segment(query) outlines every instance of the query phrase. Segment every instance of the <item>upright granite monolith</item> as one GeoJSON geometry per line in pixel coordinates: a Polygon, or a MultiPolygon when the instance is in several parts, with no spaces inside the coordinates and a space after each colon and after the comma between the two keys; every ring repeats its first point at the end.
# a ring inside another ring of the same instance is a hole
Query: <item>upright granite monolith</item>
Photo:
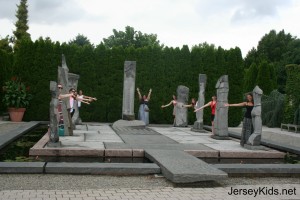
{"type": "Polygon", "coordinates": [[[49,139],[50,137],[49,143],[56,143],[59,141],[58,128],[58,98],[57,83],[53,81],[50,81],[50,88],[51,96],[50,109],[49,111],[50,115],[50,119],[49,132],[50,132],[49,139]]]}
{"type": "Polygon", "coordinates": [[[185,127],[188,125],[187,116],[187,108],[182,106],[185,105],[188,103],[189,93],[189,88],[185,86],[180,85],[177,89],[177,103],[175,107],[175,122],[174,126],[179,127],[185,127]]]}
{"type": "Polygon", "coordinates": [[[125,61],[124,66],[124,77],[123,94],[123,98],[122,115],[122,119],[125,120],[133,120],[135,119],[134,110],[134,101],[135,87],[136,67],[136,61],[125,61]]]}
{"type": "Polygon", "coordinates": [[[228,75],[222,75],[217,82],[216,86],[217,92],[217,103],[215,115],[214,124],[214,134],[211,138],[222,140],[229,139],[228,134],[228,107],[225,107],[225,104],[228,103],[228,94],[229,90],[228,75]]]}
{"type": "MultiPolygon", "coordinates": [[[[72,122],[70,114],[70,102],[69,98],[64,98],[63,100],[62,98],[62,103],[61,108],[62,106],[62,111],[64,126],[64,135],[67,136],[72,136],[73,134],[72,126],[72,122]]],[[[62,57],[62,67],[58,67],[58,83],[62,85],[63,89],[62,88],[61,94],[68,94],[69,92],[68,74],[69,70],[66,64],[65,56],[63,54],[62,57]]]]}
{"type": "Polygon", "coordinates": [[[251,113],[252,118],[252,122],[254,130],[254,131],[250,136],[247,142],[248,145],[257,146],[259,146],[261,141],[262,128],[261,109],[261,99],[263,92],[257,85],[254,89],[252,94],[253,94],[254,105],[253,109],[251,113]]]}
{"type": "MultiPolygon", "coordinates": [[[[199,88],[198,99],[197,103],[196,108],[200,108],[201,107],[204,105],[205,97],[205,90],[206,86],[207,78],[206,74],[199,74],[199,88]]],[[[197,112],[196,111],[196,116],[197,120],[195,121],[193,126],[191,130],[193,131],[200,132],[205,132],[205,130],[203,128],[203,109],[202,109],[197,112]]]]}
{"type": "MultiPolygon", "coordinates": [[[[72,117],[72,127],[74,131],[76,127],[76,126],[74,125],[79,124],[82,122],[79,115],[78,102],[76,101],[74,101],[73,108],[75,111],[72,117]]],[[[77,92],[78,81],[80,77],[79,75],[72,73],[68,73],[68,80],[69,88],[74,88],[77,92]]]]}

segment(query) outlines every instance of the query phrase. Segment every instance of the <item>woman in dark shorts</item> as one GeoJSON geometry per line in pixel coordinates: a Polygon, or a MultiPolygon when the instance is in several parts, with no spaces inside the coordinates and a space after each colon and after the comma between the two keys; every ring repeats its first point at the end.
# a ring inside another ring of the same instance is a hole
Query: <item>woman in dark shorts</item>
{"type": "Polygon", "coordinates": [[[196,112],[206,107],[210,106],[211,108],[211,119],[212,127],[211,131],[212,129],[212,133],[214,136],[214,123],[215,113],[217,101],[217,97],[216,96],[212,96],[212,101],[211,101],[199,108],[194,110],[194,112],[196,112]]]}

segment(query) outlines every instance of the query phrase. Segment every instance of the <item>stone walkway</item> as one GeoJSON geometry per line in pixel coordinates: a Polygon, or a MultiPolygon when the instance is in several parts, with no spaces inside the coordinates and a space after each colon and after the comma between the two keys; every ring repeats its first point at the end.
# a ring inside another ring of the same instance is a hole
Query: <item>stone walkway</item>
{"type": "MultiPolygon", "coordinates": [[[[0,200],[63,200],[79,200],[116,199],[151,199],[164,200],[171,199],[181,200],[200,199],[214,200],[237,199],[270,199],[275,200],[284,199],[288,200],[292,199],[296,199],[300,200],[300,182],[298,178],[295,184],[291,183],[285,184],[275,183],[245,184],[236,184],[223,186],[203,188],[197,187],[169,187],[161,186],[154,188],[150,188],[130,187],[130,184],[125,184],[121,187],[112,185],[108,188],[99,186],[96,182],[92,187],[87,187],[95,189],[83,189],[79,186],[78,189],[64,190],[63,185],[60,190],[48,188],[35,190],[16,190],[16,188],[5,187],[5,189],[0,187],[0,200]],[[235,194],[228,194],[232,192],[235,194]]],[[[164,127],[151,127],[153,130],[185,146],[202,144],[213,149],[218,150],[251,151],[239,147],[239,140],[217,141],[209,137],[210,133],[197,133],[193,132],[188,128],[176,128],[168,126],[164,127]]],[[[107,125],[102,125],[100,132],[93,130],[94,125],[90,125],[89,128],[91,135],[85,134],[83,138],[77,138],[77,140],[82,140],[91,145],[95,148],[95,141],[100,144],[110,143],[125,144],[107,125]],[[103,136],[101,139],[93,138],[98,134],[103,136]]],[[[65,148],[79,141],[72,141],[65,138],[65,148]]],[[[3,121],[2,126],[6,130],[16,128],[12,125],[6,125],[3,121]]],[[[279,134],[283,132],[285,135],[295,134],[283,131],[279,133],[277,129],[273,132],[279,134]]],[[[38,183],[48,176],[43,175],[39,175],[38,183]]],[[[6,184],[1,181],[8,181],[0,178],[0,186],[6,184]]],[[[105,145],[96,146],[100,149],[106,149],[105,145]]],[[[239,132],[239,128],[235,128],[235,132],[239,132]]],[[[55,181],[48,184],[56,185],[55,181]]],[[[68,184],[66,179],[63,184],[68,184]]],[[[273,129],[267,129],[268,133],[273,129]]],[[[84,130],[84,127],[79,128],[84,130]]],[[[1,125],[0,132],[1,134],[1,125]]]]}
{"type": "Polygon", "coordinates": [[[249,200],[247,199],[264,200],[280,200],[284,199],[288,200],[295,199],[300,200],[300,184],[288,184],[284,185],[280,185],[238,185],[231,187],[203,188],[177,188],[169,187],[154,189],[140,189],[126,188],[79,190],[8,190],[0,191],[0,200],[96,200],[100,199],[113,200],[130,200],[134,199],[145,200],[217,200],[238,199],[249,200]]]}

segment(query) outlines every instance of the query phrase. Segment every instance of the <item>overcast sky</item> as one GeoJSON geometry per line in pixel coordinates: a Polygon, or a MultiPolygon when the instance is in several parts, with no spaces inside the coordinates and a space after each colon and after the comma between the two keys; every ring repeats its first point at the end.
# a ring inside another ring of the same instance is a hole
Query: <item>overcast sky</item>
{"type": "MultiPolygon", "coordinates": [[[[283,29],[288,33],[299,38],[300,36],[300,0],[104,0],[28,0],[29,12],[29,32],[33,40],[41,37],[49,37],[54,41],[67,42],[73,39],[79,34],[85,35],[90,41],[96,45],[112,34],[113,29],[124,31],[127,25],[133,27],[138,31],[149,34],[152,33],[157,35],[160,42],[169,47],[182,47],[185,43],[190,47],[205,42],[228,49],[233,48],[237,46],[241,48],[244,57],[252,47],[257,47],[258,42],[265,34],[274,28],[277,32],[283,29]]],[[[0,36],[12,35],[15,28],[14,24],[16,21],[15,13],[20,0],[0,0],[0,36]]]]}

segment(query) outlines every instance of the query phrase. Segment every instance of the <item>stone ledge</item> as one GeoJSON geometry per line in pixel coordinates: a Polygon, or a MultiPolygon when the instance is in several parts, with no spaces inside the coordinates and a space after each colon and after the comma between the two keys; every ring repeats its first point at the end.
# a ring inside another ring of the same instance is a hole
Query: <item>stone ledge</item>
{"type": "Polygon", "coordinates": [[[238,151],[228,151],[222,150],[224,151],[220,151],[220,158],[284,158],[285,155],[286,154],[278,151],[242,151],[244,152],[238,151]]]}
{"type": "Polygon", "coordinates": [[[104,156],[107,157],[131,157],[133,156],[133,152],[132,149],[105,149],[105,153],[104,156]]]}
{"type": "Polygon", "coordinates": [[[185,150],[183,151],[189,154],[198,158],[218,158],[219,156],[219,151],[217,150],[185,150]]]}
{"type": "Polygon", "coordinates": [[[160,173],[160,169],[156,164],[152,163],[58,163],[50,162],[46,164],[45,171],[46,173],[57,174],[88,174],[115,175],[138,175],[155,174],[160,173]]]}
{"type": "Polygon", "coordinates": [[[45,163],[43,162],[0,162],[0,173],[11,174],[19,174],[17,173],[24,174],[30,174],[39,173],[43,173],[45,163]]]}
{"type": "Polygon", "coordinates": [[[213,166],[217,168],[230,174],[300,174],[300,164],[214,164],[213,166]]]}
{"type": "Polygon", "coordinates": [[[104,155],[104,149],[90,149],[72,148],[47,148],[35,149],[31,148],[29,154],[31,156],[88,156],[103,157],[104,155]]]}

